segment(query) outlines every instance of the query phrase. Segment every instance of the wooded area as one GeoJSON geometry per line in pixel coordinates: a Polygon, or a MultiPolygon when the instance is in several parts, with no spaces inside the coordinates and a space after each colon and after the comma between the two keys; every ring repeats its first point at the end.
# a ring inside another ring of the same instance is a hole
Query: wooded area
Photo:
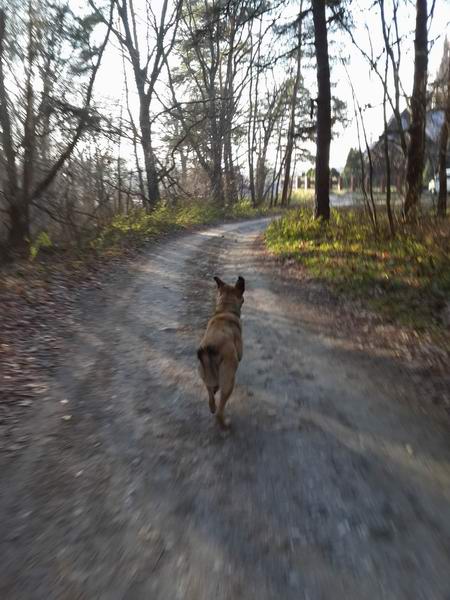
{"type": "Polygon", "coordinates": [[[206,1],[166,0],[153,4],[119,0],[102,3],[91,0],[76,11],[71,2],[13,0],[0,11],[0,208],[3,222],[0,237],[3,253],[28,252],[32,244],[83,245],[96,237],[118,215],[130,215],[141,209],[149,214],[159,206],[209,205],[224,213],[243,200],[253,207],[287,207],[297,187],[298,163],[315,162],[315,217],[326,220],[330,217],[330,144],[348,118],[357,121],[359,142],[340,177],[350,190],[360,190],[367,217],[376,232],[384,202],[392,237],[401,221],[417,218],[426,181],[439,173],[437,215],[446,216],[447,193],[449,98],[449,48],[446,42],[441,66],[434,80],[427,68],[428,51],[436,39],[427,39],[435,5],[416,0],[414,59],[401,51],[411,38],[400,17],[405,8],[396,0],[389,4],[382,0],[367,5],[384,46],[376,55],[369,30],[365,47],[355,38],[354,3],[345,0],[300,2],[257,0],[206,1]],[[345,39],[348,48],[362,56],[383,90],[384,129],[377,143],[369,140],[356,82],[352,82],[353,107],[333,95],[333,66],[348,63],[348,57],[330,52],[337,39],[345,39]],[[405,89],[401,77],[407,60],[415,76],[412,91],[405,89]],[[315,90],[304,79],[311,69],[317,73],[315,90]],[[430,141],[428,132],[431,116],[439,140],[430,141]]]}
{"type": "Polygon", "coordinates": [[[450,0],[0,0],[0,543],[0,600],[106,599],[145,600],[379,600],[450,599],[450,220],[448,212],[450,113],[450,0]]]}

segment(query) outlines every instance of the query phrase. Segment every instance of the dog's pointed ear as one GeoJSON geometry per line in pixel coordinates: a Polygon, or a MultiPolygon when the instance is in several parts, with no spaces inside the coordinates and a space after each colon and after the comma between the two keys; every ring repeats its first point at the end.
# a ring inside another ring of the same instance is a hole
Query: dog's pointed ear
{"type": "Polygon", "coordinates": [[[215,276],[214,275],[214,279],[216,283],[218,288],[220,289],[225,286],[225,284],[219,277],[215,276]]]}
{"type": "Polygon", "coordinates": [[[245,280],[243,277],[239,276],[235,285],[235,288],[242,294],[244,293],[245,289],[245,280]]]}

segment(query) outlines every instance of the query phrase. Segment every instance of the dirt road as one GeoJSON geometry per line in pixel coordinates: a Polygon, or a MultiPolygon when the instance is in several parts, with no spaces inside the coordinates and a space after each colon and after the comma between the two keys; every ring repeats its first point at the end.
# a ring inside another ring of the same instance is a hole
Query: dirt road
{"type": "Polygon", "coordinates": [[[420,410],[420,392],[399,366],[331,338],[321,326],[321,307],[305,306],[298,284],[282,282],[260,258],[254,241],[265,225],[264,220],[228,225],[204,232],[188,234],[152,248],[125,272],[113,274],[102,290],[85,292],[73,326],[68,326],[59,368],[49,381],[49,397],[35,413],[34,438],[27,451],[3,471],[1,484],[0,599],[213,600],[450,599],[450,447],[447,427],[420,410]],[[234,427],[228,436],[219,432],[209,412],[206,397],[197,375],[195,349],[214,301],[214,273],[230,281],[240,274],[246,277],[247,289],[243,315],[245,349],[235,392],[227,408],[234,427]]]}

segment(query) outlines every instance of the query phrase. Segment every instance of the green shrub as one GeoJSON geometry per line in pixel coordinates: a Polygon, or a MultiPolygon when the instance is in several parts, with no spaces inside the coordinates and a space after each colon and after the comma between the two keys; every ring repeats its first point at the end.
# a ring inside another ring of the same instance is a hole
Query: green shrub
{"type": "Polygon", "coordinates": [[[49,236],[46,231],[41,231],[35,240],[31,243],[30,248],[30,256],[32,260],[34,260],[42,248],[49,248],[52,246],[52,242],[49,236]]]}
{"type": "Polygon", "coordinates": [[[126,215],[117,215],[101,232],[92,242],[92,246],[96,249],[108,249],[113,252],[115,248],[131,243],[142,243],[156,236],[172,231],[180,230],[221,221],[228,218],[237,219],[251,218],[269,214],[270,210],[265,207],[253,208],[249,200],[241,200],[226,210],[222,210],[210,203],[202,203],[198,202],[176,207],[162,204],[149,213],[141,209],[133,211],[126,215]]]}

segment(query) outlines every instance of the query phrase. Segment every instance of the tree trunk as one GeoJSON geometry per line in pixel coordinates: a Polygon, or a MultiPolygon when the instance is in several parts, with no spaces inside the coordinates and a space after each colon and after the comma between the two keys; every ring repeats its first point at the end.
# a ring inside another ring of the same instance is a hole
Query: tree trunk
{"type": "Polygon", "coordinates": [[[273,172],[274,176],[272,178],[270,194],[270,205],[269,203],[270,208],[277,204],[275,196],[275,184],[277,180],[278,166],[278,161],[281,154],[281,141],[282,121],[280,120],[278,131],[278,138],[276,147],[276,151],[275,162],[273,172]]]}
{"type": "Polygon", "coordinates": [[[30,198],[34,176],[35,132],[34,96],[33,89],[33,63],[34,59],[33,18],[31,3],[29,4],[28,41],[26,71],[26,89],[25,98],[26,102],[23,141],[23,159],[21,201],[22,207],[22,217],[25,222],[29,223],[30,198]]]}
{"type": "Polygon", "coordinates": [[[9,98],[5,83],[4,65],[6,28],[6,18],[4,10],[0,10],[0,109],[1,145],[6,161],[6,191],[5,195],[8,203],[9,226],[8,243],[13,249],[21,249],[27,246],[29,237],[29,226],[28,211],[22,202],[19,191],[18,176],[16,160],[16,154],[13,143],[11,117],[9,110],[9,98]]]}
{"type": "MultiPolygon", "coordinates": [[[[256,78],[253,77],[253,71],[255,59],[253,40],[251,35],[250,56],[250,63],[249,67],[250,71],[249,86],[249,111],[247,135],[248,160],[249,174],[249,186],[251,202],[253,207],[256,208],[256,194],[255,181],[254,160],[255,138],[255,134],[257,110],[257,104],[259,77],[259,65],[257,68],[256,78]],[[253,84],[254,78],[256,91],[254,93],[253,84]]],[[[261,42],[259,38],[259,50],[261,42]]]]}
{"type": "Polygon", "coordinates": [[[149,110],[149,103],[146,98],[142,98],[140,93],[140,110],[139,119],[141,134],[141,141],[144,157],[145,172],[147,187],[147,208],[151,211],[156,205],[160,199],[158,180],[154,154],[152,146],[151,129],[149,110]]]}
{"type": "Polygon", "coordinates": [[[385,180],[383,177],[383,187],[385,187],[386,197],[386,207],[388,218],[391,236],[395,237],[395,226],[391,206],[391,164],[389,150],[388,126],[386,105],[387,103],[387,80],[389,63],[388,61],[388,57],[386,57],[384,80],[383,107],[384,135],[384,145],[385,167],[385,180]]]}
{"type": "Polygon", "coordinates": [[[328,220],[330,216],[330,202],[329,195],[330,177],[329,160],[331,137],[331,103],[330,74],[328,50],[325,0],[312,0],[313,17],[315,38],[314,40],[317,64],[317,79],[318,87],[317,110],[317,128],[315,174],[315,218],[328,220]]]}
{"type": "Polygon", "coordinates": [[[236,16],[230,13],[230,28],[228,44],[229,44],[224,92],[224,96],[222,112],[224,127],[224,147],[223,151],[224,155],[225,179],[226,191],[226,200],[228,205],[232,205],[236,202],[238,195],[233,157],[232,145],[233,119],[235,111],[234,80],[236,73],[236,68],[234,63],[235,49],[236,21],[236,16]]]}
{"type": "Polygon", "coordinates": [[[391,206],[391,165],[389,151],[388,126],[386,111],[386,90],[383,99],[384,132],[384,149],[385,161],[386,177],[385,181],[386,195],[386,207],[388,218],[391,236],[395,237],[395,226],[391,206]]]}
{"type": "Polygon", "coordinates": [[[415,212],[418,206],[421,193],[424,163],[425,139],[426,104],[427,69],[428,61],[427,0],[416,0],[415,60],[413,92],[411,99],[411,110],[410,137],[408,149],[406,180],[407,187],[404,210],[405,218],[415,212]]]}
{"type": "Polygon", "coordinates": [[[210,173],[210,179],[212,191],[213,201],[215,205],[221,209],[224,208],[225,202],[225,197],[223,181],[222,164],[222,159],[221,146],[215,148],[212,159],[213,160],[212,169],[210,173]]]}
{"type": "MultiPolygon", "coordinates": [[[[291,202],[293,189],[294,183],[295,178],[293,177],[290,178],[290,183],[288,192],[287,201],[286,205],[289,206],[291,202]]],[[[294,163],[292,171],[295,173],[296,165],[296,158],[294,158],[294,163]]]]}
{"type": "Polygon", "coordinates": [[[187,184],[188,171],[187,170],[187,156],[182,148],[179,151],[181,170],[181,184],[184,190],[186,188],[187,184]]]}
{"type": "Polygon", "coordinates": [[[256,198],[256,202],[258,206],[262,204],[264,197],[266,178],[266,152],[264,148],[259,156],[258,154],[256,165],[256,183],[255,188],[256,198]]]}
{"type": "MultiPolygon", "coordinates": [[[[213,201],[219,208],[223,208],[225,204],[225,196],[223,170],[222,160],[223,154],[223,148],[222,143],[223,137],[219,127],[215,124],[212,128],[211,147],[212,145],[211,167],[208,172],[212,190],[213,201]]],[[[214,119],[216,115],[214,112],[214,119]]]]}
{"type": "Polygon", "coordinates": [[[227,192],[227,202],[230,206],[237,201],[238,195],[235,170],[233,159],[232,150],[231,136],[230,132],[231,128],[231,117],[229,121],[228,130],[225,132],[224,149],[225,177],[227,192]]]}
{"type": "Polygon", "coordinates": [[[223,170],[223,158],[224,124],[223,113],[219,109],[217,100],[218,92],[216,88],[216,77],[218,66],[215,60],[209,72],[209,78],[207,78],[208,110],[208,114],[210,129],[211,158],[210,167],[208,171],[212,190],[213,201],[219,209],[223,209],[225,204],[225,196],[223,170]]]}
{"type": "Polygon", "coordinates": [[[448,192],[447,185],[447,154],[450,120],[450,61],[447,67],[447,94],[444,120],[440,134],[439,147],[439,191],[437,205],[437,215],[440,217],[445,217],[447,210],[447,196],[448,192]]]}
{"type": "Polygon", "coordinates": [[[118,151],[117,162],[117,205],[114,209],[114,212],[123,213],[122,196],[122,181],[121,158],[121,146],[123,127],[123,118],[122,120],[123,112],[123,107],[121,104],[119,119],[119,135],[118,146],[117,153],[118,151]]]}
{"type": "Polygon", "coordinates": [[[21,251],[26,249],[28,247],[30,234],[29,227],[29,215],[28,206],[23,204],[22,202],[16,202],[18,203],[11,204],[8,210],[9,218],[10,224],[9,222],[8,244],[12,249],[21,251]]]}
{"type": "Polygon", "coordinates": [[[291,99],[290,116],[286,150],[285,170],[281,201],[281,205],[285,207],[288,203],[291,175],[291,164],[294,145],[295,125],[295,113],[297,102],[297,96],[301,78],[301,74],[302,24],[303,17],[302,14],[302,2],[301,0],[298,27],[298,44],[297,55],[296,76],[294,81],[291,99]]]}

